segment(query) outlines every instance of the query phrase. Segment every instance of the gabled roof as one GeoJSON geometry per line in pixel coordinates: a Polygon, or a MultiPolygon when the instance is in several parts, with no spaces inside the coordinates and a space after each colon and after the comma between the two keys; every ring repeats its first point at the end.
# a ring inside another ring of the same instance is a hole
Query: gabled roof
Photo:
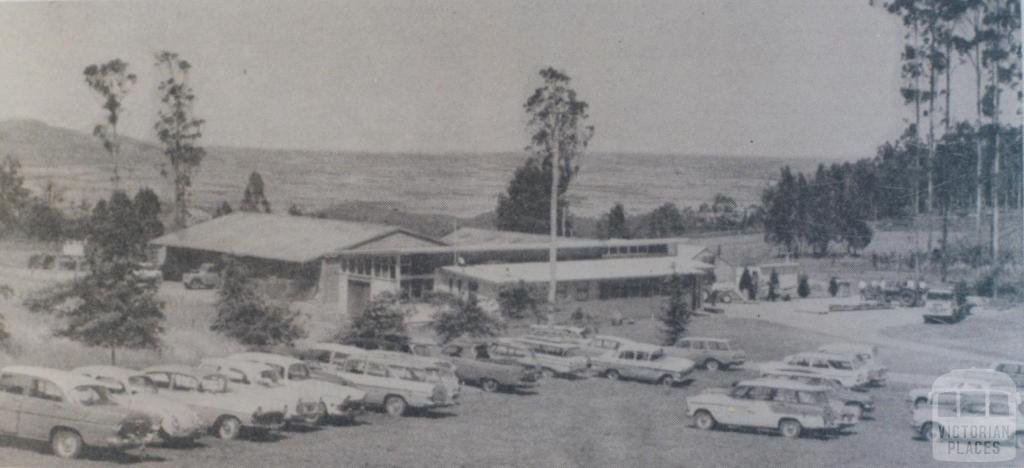
{"type": "Polygon", "coordinates": [[[402,234],[431,245],[442,246],[442,242],[393,226],[296,216],[243,212],[235,212],[160,237],[150,242],[155,245],[184,248],[222,253],[242,257],[251,257],[301,263],[311,262],[332,253],[366,246],[395,234],[402,234]]]}
{"type": "Polygon", "coordinates": [[[476,228],[462,227],[440,239],[447,244],[460,246],[467,245],[506,244],[541,243],[550,241],[546,235],[476,228]]]}

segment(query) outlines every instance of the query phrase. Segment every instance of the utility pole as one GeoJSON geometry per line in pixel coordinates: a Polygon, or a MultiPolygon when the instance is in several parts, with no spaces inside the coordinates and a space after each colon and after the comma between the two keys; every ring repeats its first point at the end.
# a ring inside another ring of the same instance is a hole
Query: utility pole
{"type": "Polygon", "coordinates": [[[556,295],[557,281],[556,277],[557,269],[557,242],[558,220],[558,188],[560,176],[560,143],[558,137],[559,114],[555,111],[554,115],[551,138],[553,143],[552,160],[552,181],[550,197],[550,235],[549,258],[550,274],[548,296],[548,302],[553,305],[556,300],[556,295]]]}

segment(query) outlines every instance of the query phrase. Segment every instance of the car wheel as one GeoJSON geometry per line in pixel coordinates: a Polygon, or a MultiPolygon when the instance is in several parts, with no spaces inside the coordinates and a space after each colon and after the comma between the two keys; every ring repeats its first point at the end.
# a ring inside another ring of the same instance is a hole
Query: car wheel
{"type": "Polygon", "coordinates": [[[855,403],[851,403],[846,405],[846,407],[854,416],[856,420],[860,420],[863,415],[863,407],[860,405],[855,403]]]}
{"type": "Polygon", "coordinates": [[[480,381],[481,385],[481,389],[486,392],[495,392],[499,389],[499,385],[497,381],[490,379],[484,379],[480,381]]]}
{"type": "Polygon", "coordinates": [[[914,401],[914,407],[915,409],[919,409],[923,408],[927,406],[928,402],[927,398],[919,398],[914,401]]]}
{"type": "Polygon", "coordinates": [[[202,282],[197,279],[193,279],[186,283],[186,287],[189,289],[198,289],[202,287],[202,282]]]}
{"type": "Polygon", "coordinates": [[[732,299],[730,295],[726,294],[719,298],[719,301],[726,304],[732,303],[731,302],[732,299]]]}
{"type": "Polygon", "coordinates": [[[621,377],[618,371],[614,369],[610,369],[605,372],[605,375],[608,379],[613,380],[619,380],[621,377]]]}
{"type": "Polygon", "coordinates": [[[931,422],[927,422],[921,426],[920,433],[921,437],[927,441],[932,442],[940,440],[942,436],[942,430],[940,426],[931,422]]]}
{"type": "Polygon", "coordinates": [[[76,431],[64,429],[59,429],[52,434],[51,439],[51,446],[54,454],[61,458],[69,459],[76,458],[82,450],[83,446],[83,442],[81,437],[76,431]]]}
{"type": "Polygon", "coordinates": [[[241,432],[242,424],[240,420],[234,417],[229,416],[222,419],[216,424],[216,433],[217,437],[223,440],[232,440],[237,439],[241,432]]]}
{"type": "Polygon", "coordinates": [[[386,413],[390,416],[394,417],[398,417],[405,413],[407,405],[403,398],[396,396],[388,396],[384,402],[384,408],[386,413]]]}
{"type": "Polygon", "coordinates": [[[672,375],[663,375],[658,381],[658,383],[664,386],[668,387],[672,387],[674,386],[676,382],[672,375]]]}
{"type": "Polygon", "coordinates": [[[712,371],[718,371],[721,367],[721,363],[714,359],[707,359],[704,364],[705,369],[712,371]]]}
{"type": "Polygon", "coordinates": [[[802,425],[797,421],[789,419],[779,422],[779,431],[781,435],[787,438],[795,438],[799,437],[802,431],[802,425]]]}
{"type": "Polygon", "coordinates": [[[708,411],[700,410],[694,415],[694,419],[695,425],[698,429],[705,430],[710,430],[714,428],[716,424],[716,422],[712,415],[708,411]]]}

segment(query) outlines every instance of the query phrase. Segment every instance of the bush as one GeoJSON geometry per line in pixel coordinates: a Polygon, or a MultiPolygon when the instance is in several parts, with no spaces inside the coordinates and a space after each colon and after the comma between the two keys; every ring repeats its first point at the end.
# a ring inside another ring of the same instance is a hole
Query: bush
{"type": "Polygon", "coordinates": [[[836,277],[831,277],[829,282],[828,291],[830,296],[834,297],[838,294],[839,288],[838,281],[836,277]]]}
{"type": "Polygon", "coordinates": [[[434,331],[444,344],[454,339],[462,336],[477,337],[496,337],[503,327],[500,322],[485,312],[479,305],[477,298],[473,293],[465,300],[456,300],[447,307],[438,311],[434,321],[434,331]]]}
{"type": "Polygon", "coordinates": [[[520,280],[518,283],[502,285],[499,290],[497,300],[502,316],[507,319],[514,320],[521,320],[526,318],[533,317],[539,322],[544,318],[544,313],[542,305],[543,299],[539,289],[520,280]]]}
{"type": "Polygon", "coordinates": [[[664,334],[664,344],[669,346],[674,345],[687,329],[692,313],[689,304],[689,299],[686,286],[681,275],[676,274],[669,279],[668,290],[669,294],[660,319],[663,326],[662,330],[664,334]]]}
{"type": "Polygon", "coordinates": [[[363,311],[353,316],[349,336],[365,338],[380,338],[397,336],[404,337],[408,336],[405,324],[405,314],[400,307],[400,298],[393,293],[385,292],[378,295],[367,305],[363,311]]]}
{"type": "Polygon", "coordinates": [[[219,299],[216,307],[217,315],[210,329],[235,339],[244,345],[255,346],[270,346],[282,344],[291,345],[295,340],[305,336],[305,332],[298,324],[299,313],[290,309],[286,306],[272,303],[258,291],[248,269],[240,262],[228,260],[223,271],[223,284],[219,292],[219,299]]]}
{"type": "Polygon", "coordinates": [[[798,285],[797,292],[800,298],[807,298],[810,294],[810,288],[807,275],[800,275],[798,285]]]}

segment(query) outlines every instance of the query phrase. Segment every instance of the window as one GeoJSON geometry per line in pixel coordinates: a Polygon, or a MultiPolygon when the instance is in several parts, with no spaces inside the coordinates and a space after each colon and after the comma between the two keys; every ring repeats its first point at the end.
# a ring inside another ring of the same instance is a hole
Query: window
{"type": "Polygon", "coordinates": [[[747,398],[747,394],[751,387],[743,386],[735,386],[730,393],[731,398],[743,399],[747,398]]]}
{"type": "Polygon", "coordinates": [[[620,359],[628,359],[630,360],[634,359],[634,355],[635,356],[633,351],[623,351],[619,356],[620,359]]]}
{"type": "Polygon", "coordinates": [[[957,413],[958,397],[956,393],[952,392],[944,392],[936,394],[933,398],[933,407],[939,417],[956,417],[957,413]]]}
{"type": "Polygon", "coordinates": [[[829,363],[833,368],[843,370],[850,370],[854,368],[851,363],[847,361],[830,360],[829,363]]]}
{"type": "Polygon", "coordinates": [[[170,378],[168,374],[162,373],[151,373],[147,375],[154,383],[157,388],[161,388],[165,389],[170,388],[170,378]]]}
{"type": "Polygon", "coordinates": [[[58,402],[63,401],[63,393],[57,385],[49,381],[43,380],[35,380],[35,384],[29,394],[30,397],[43,399],[46,400],[58,402]]]}
{"type": "Polygon", "coordinates": [[[728,347],[726,343],[722,342],[709,342],[708,347],[713,350],[722,351],[727,351],[728,347]]]}
{"type": "MultiPolygon", "coordinates": [[[[80,403],[84,406],[94,406],[107,404],[111,403],[105,388],[100,386],[86,385],[75,387],[72,391],[72,398],[80,403]]],[[[62,401],[59,396],[53,401],[62,401]]]]}
{"type": "Polygon", "coordinates": [[[222,372],[227,375],[230,382],[234,383],[245,384],[250,384],[249,380],[244,373],[237,369],[227,369],[222,372]]]}
{"type": "Polygon", "coordinates": [[[365,362],[360,360],[352,360],[344,363],[344,371],[355,374],[365,374],[365,362]]]}
{"type": "Polygon", "coordinates": [[[804,404],[819,404],[824,402],[827,400],[827,396],[823,393],[817,392],[797,391],[797,396],[798,402],[804,404]]]}
{"type": "Polygon", "coordinates": [[[122,394],[126,393],[126,389],[124,385],[119,381],[115,379],[106,377],[96,377],[96,380],[107,384],[107,389],[108,393],[117,394],[122,394]]]}
{"type": "Polygon", "coordinates": [[[704,342],[698,341],[694,341],[692,344],[692,349],[697,350],[704,350],[705,346],[704,342]]]}
{"type": "Polygon", "coordinates": [[[769,401],[773,399],[775,393],[775,389],[768,387],[753,387],[747,397],[753,400],[765,401],[769,401]]]}
{"type": "Polygon", "coordinates": [[[689,349],[691,344],[690,341],[686,340],[681,340],[676,346],[682,349],[689,349]]]}
{"type": "Polygon", "coordinates": [[[173,376],[173,389],[178,390],[196,390],[200,388],[198,380],[193,377],[189,376],[183,375],[178,374],[173,376]]]}
{"type": "Polygon", "coordinates": [[[128,378],[128,384],[144,391],[148,393],[156,393],[157,389],[155,384],[151,378],[147,376],[141,375],[136,375],[128,378]]]}
{"type": "Polygon", "coordinates": [[[991,416],[1010,416],[1011,414],[1008,394],[1002,393],[998,393],[994,392],[989,394],[989,411],[991,416]]]}
{"type": "Polygon", "coordinates": [[[32,379],[26,376],[14,374],[3,374],[0,378],[0,391],[17,395],[24,395],[27,389],[32,387],[32,379]]]}
{"type": "Polygon", "coordinates": [[[776,393],[774,400],[775,401],[787,403],[799,403],[796,390],[787,389],[779,389],[776,393]]]}
{"type": "Polygon", "coordinates": [[[290,365],[288,370],[289,376],[291,380],[306,380],[310,378],[310,372],[308,368],[305,364],[300,363],[297,363],[290,365]]]}
{"type": "Polygon", "coordinates": [[[581,302],[589,300],[589,285],[581,285],[576,287],[576,300],[581,302]]]}
{"type": "Polygon", "coordinates": [[[383,366],[377,363],[367,362],[366,370],[366,374],[371,376],[382,377],[387,377],[388,373],[387,369],[383,366]]]}
{"type": "Polygon", "coordinates": [[[644,361],[649,360],[650,357],[648,352],[638,351],[635,356],[635,359],[644,361]]]}

